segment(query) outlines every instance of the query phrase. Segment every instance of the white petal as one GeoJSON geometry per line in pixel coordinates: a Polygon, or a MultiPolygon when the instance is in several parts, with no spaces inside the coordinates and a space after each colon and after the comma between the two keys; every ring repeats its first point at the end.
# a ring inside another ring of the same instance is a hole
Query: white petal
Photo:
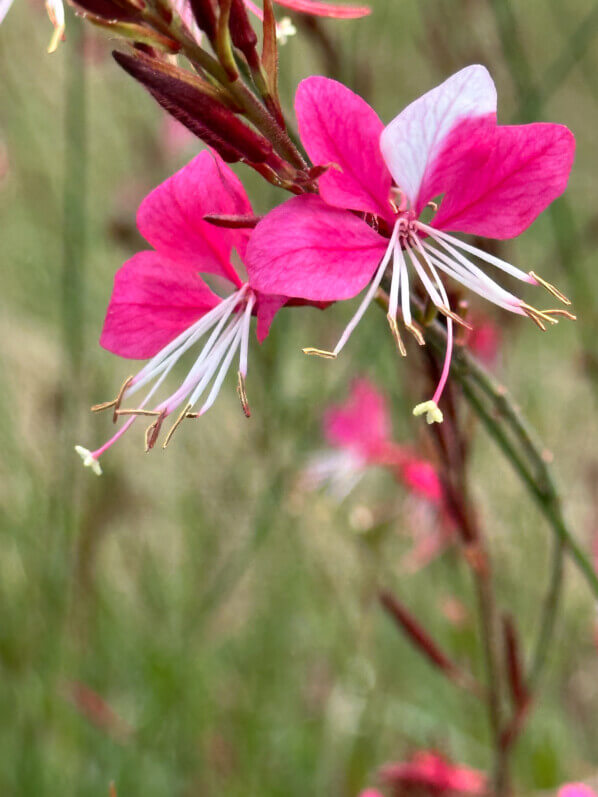
{"type": "Polygon", "coordinates": [[[0,0],[0,23],[3,21],[5,17],[13,3],[13,0],[0,0]]]}
{"type": "Polygon", "coordinates": [[[405,108],[382,132],[380,146],[385,161],[397,185],[415,206],[426,169],[440,149],[443,141],[455,125],[464,118],[482,116],[496,112],[497,100],[495,86],[486,68],[480,65],[473,65],[459,71],[439,86],[428,92],[405,108]]]}

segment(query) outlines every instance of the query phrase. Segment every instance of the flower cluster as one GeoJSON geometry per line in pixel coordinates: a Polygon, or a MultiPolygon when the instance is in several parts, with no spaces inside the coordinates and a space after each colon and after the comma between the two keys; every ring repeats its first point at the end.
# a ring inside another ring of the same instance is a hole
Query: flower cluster
{"type": "MultiPolygon", "coordinates": [[[[542,330],[562,317],[574,318],[566,309],[536,309],[498,283],[487,268],[530,285],[541,285],[565,305],[568,299],[534,272],[522,270],[453,234],[457,231],[501,240],[519,235],[565,189],[574,156],[574,138],[568,129],[557,124],[497,125],[495,87],[485,67],[471,65],[408,106],[386,127],[367,103],[340,83],[323,77],[310,77],[299,85],[295,106],[301,139],[313,164],[291,169],[273,148],[231,126],[233,145],[222,138],[149,195],[139,208],[138,227],[153,249],[135,255],[118,271],[101,339],[102,346],[122,357],[151,360],[134,376],[128,378],[115,399],[93,409],[112,409],[114,420],[129,416],[118,432],[94,453],[77,447],[85,463],[99,472],[98,458],[141,414],[153,420],[146,433],[146,449],[153,448],[166,417],[178,412],[163,445],[185,418],[199,418],[212,406],[237,353],[238,388],[244,411],[249,414],[245,387],[252,316],[257,316],[257,338],[263,342],[275,314],[285,305],[314,303],[323,306],[366,293],[333,351],[306,348],[307,353],[336,358],[375,297],[383,301],[400,354],[407,354],[398,322],[423,346],[422,295],[413,289],[417,279],[427,302],[445,317],[447,349],[441,376],[432,398],[416,406],[414,414],[426,413],[428,422],[443,421],[439,402],[450,371],[453,344],[453,323],[470,326],[451,306],[442,274],[507,311],[531,318],[542,330]],[[242,185],[224,160],[243,160],[262,171],[284,173],[294,197],[257,219],[242,185]],[[193,348],[199,352],[181,385],[158,403],[151,401],[179,359],[193,348]],[[138,406],[124,408],[122,403],[146,386],[150,389],[138,406]],[[200,275],[218,277],[218,294],[200,275]],[[242,280],[234,262],[245,267],[248,279],[242,280]],[[243,156],[226,158],[234,146],[243,156]]],[[[344,413],[329,416],[327,437],[344,448],[345,470],[355,476],[364,463],[383,460],[409,481],[414,462],[388,441],[374,407],[357,408],[357,417],[370,419],[361,430],[344,413]]],[[[123,54],[118,61],[155,93],[166,90],[150,79],[143,63],[123,54]]],[[[377,403],[361,384],[354,399],[377,403]]]]}

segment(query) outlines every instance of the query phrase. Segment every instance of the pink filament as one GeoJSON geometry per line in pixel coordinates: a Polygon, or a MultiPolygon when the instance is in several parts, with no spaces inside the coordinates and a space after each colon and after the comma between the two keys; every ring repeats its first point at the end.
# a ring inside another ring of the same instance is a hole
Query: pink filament
{"type": "Polygon", "coordinates": [[[437,406],[449,376],[453,350],[453,323],[451,319],[447,317],[447,345],[442,373],[437,387],[432,400],[437,406]]]}
{"type": "Polygon", "coordinates": [[[96,460],[123,435],[134,422],[137,416],[133,415],[125,423],[105,444],[95,451],[91,452],[91,456],[96,460]]]}

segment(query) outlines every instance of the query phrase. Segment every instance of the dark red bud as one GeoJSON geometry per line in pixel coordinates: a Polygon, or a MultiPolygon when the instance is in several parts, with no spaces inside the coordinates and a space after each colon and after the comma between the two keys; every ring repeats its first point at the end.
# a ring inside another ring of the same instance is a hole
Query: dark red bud
{"type": "Polygon", "coordinates": [[[215,40],[217,27],[216,18],[216,14],[213,0],[190,0],[190,5],[199,28],[207,35],[210,41],[215,40]]]}
{"type": "Polygon", "coordinates": [[[256,48],[258,40],[255,32],[252,27],[247,14],[244,3],[240,0],[232,0],[230,12],[230,20],[229,24],[232,42],[245,56],[251,66],[257,66],[259,59],[256,48]]]}
{"type": "Polygon", "coordinates": [[[251,215],[235,215],[213,214],[208,214],[203,217],[204,221],[214,225],[214,226],[232,229],[251,229],[256,227],[263,217],[251,215]]]}
{"type": "Polygon", "coordinates": [[[270,143],[242,122],[232,111],[225,107],[217,100],[204,93],[190,83],[172,76],[159,68],[161,62],[151,61],[141,56],[133,56],[114,50],[113,55],[118,64],[145,87],[162,107],[207,144],[212,147],[228,162],[246,161],[250,163],[263,163],[275,158],[270,143]]]}
{"type": "Polygon", "coordinates": [[[84,14],[88,13],[109,21],[133,21],[139,19],[139,3],[121,3],[114,0],[76,0],[73,4],[75,8],[84,14]]]}
{"type": "Polygon", "coordinates": [[[440,649],[427,632],[403,605],[387,590],[382,590],[379,595],[379,599],[383,607],[415,646],[431,663],[450,675],[454,675],[457,669],[451,661],[440,649]]]}

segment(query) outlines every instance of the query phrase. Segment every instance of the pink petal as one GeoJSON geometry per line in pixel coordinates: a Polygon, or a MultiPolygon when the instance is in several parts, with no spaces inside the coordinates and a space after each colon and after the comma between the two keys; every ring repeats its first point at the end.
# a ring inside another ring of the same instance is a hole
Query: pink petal
{"type": "Polygon", "coordinates": [[[232,247],[236,248],[240,256],[244,257],[249,235],[248,230],[234,230],[219,228],[202,220],[206,214],[251,215],[252,209],[242,184],[232,171],[216,153],[204,150],[185,166],[151,192],[142,203],[139,209],[137,220],[140,232],[155,249],[167,257],[196,271],[217,274],[226,278],[239,287],[240,281],[230,261],[232,247]]]}
{"type": "Polygon", "coordinates": [[[366,6],[359,6],[341,5],[310,0],[274,0],[281,6],[300,12],[318,16],[342,19],[351,19],[365,16],[371,14],[371,9],[366,6]]]}
{"type": "Polygon", "coordinates": [[[270,327],[273,320],[278,311],[286,304],[288,297],[284,296],[276,295],[258,294],[257,308],[256,312],[257,318],[257,323],[256,334],[259,342],[262,343],[269,333],[270,327]]]}
{"type": "Polygon", "coordinates": [[[373,789],[365,789],[367,790],[361,792],[359,796],[360,797],[383,797],[382,793],[377,790],[373,789]]]}
{"type": "Polygon", "coordinates": [[[397,185],[405,194],[418,214],[425,202],[420,195],[420,190],[426,171],[444,145],[444,141],[455,125],[465,118],[484,116],[496,113],[496,92],[494,83],[484,66],[474,65],[459,71],[439,86],[428,92],[405,108],[383,131],[380,141],[380,147],[386,163],[397,185]]]}
{"type": "Polygon", "coordinates": [[[358,379],[353,382],[349,399],[342,404],[330,407],[324,415],[324,435],[328,443],[336,447],[347,448],[368,459],[383,444],[391,439],[391,423],[388,405],[384,397],[368,379],[358,379]]]}
{"type": "Polygon", "coordinates": [[[581,783],[570,783],[561,787],[558,793],[558,797],[596,797],[596,792],[585,784],[581,783]]]}
{"type": "Polygon", "coordinates": [[[419,751],[414,754],[410,761],[389,765],[383,768],[380,774],[384,782],[396,787],[402,786],[427,788],[435,793],[451,793],[481,795],[486,793],[486,779],[483,773],[463,766],[453,764],[439,755],[431,751],[419,751]]]}
{"type": "Polygon", "coordinates": [[[250,239],[246,260],[251,287],[261,292],[302,298],[314,301],[331,301],[352,298],[365,287],[384,254],[388,242],[359,218],[349,212],[327,205],[319,196],[303,195],[289,200],[273,210],[257,225],[250,239]]]}
{"type": "Polygon", "coordinates": [[[220,298],[210,290],[200,277],[153,251],[142,251],[127,261],[116,273],[112,296],[108,307],[100,342],[104,348],[122,357],[140,359],[152,357],[177,336],[219,303],[220,298]]]}
{"type": "Polygon", "coordinates": [[[443,490],[441,481],[435,468],[431,463],[412,457],[400,468],[401,476],[406,486],[415,493],[418,494],[434,504],[440,504],[443,499],[443,490]]]}
{"type": "Polygon", "coordinates": [[[438,212],[431,223],[434,227],[499,239],[511,238],[525,230],[545,208],[565,190],[575,154],[575,140],[572,133],[562,125],[540,123],[518,126],[490,126],[482,119],[464,121],[452,131],[431,167],[424,186],[426,196],[445,194],[438,212]]]}
{"type": "Polygon", "coordinates": [[[336,164],[339,168],[331,167],[319,180],[320,193],[326,202],[339,207],[375,213],[392,219],[389,197],[391,178],[379,148],[379,139],[383,129],[383,124],[373,109],[360,97],[338,82],[322,77],[310,77],[300,84],[297,91],[295,103],[301,139],[314,165],[336,164]]]}

